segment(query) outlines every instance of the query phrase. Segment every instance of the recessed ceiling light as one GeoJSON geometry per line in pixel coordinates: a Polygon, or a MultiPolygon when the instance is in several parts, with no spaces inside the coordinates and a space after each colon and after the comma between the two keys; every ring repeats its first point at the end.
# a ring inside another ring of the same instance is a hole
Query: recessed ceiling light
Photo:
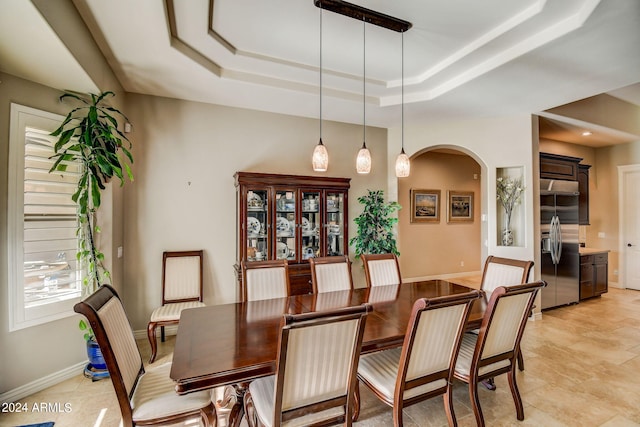
{"type": "Polygon", "coordinates": [[[583,131],[582,134],[582,136],[591,136],[592,134],[592,132],[590,131],[583,131]]]}

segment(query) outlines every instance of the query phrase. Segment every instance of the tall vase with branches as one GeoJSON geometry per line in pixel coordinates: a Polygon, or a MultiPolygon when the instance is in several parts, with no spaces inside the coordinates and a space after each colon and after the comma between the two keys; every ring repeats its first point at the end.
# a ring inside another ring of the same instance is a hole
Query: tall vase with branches
{"type": "Polygon", "coordinates": [[[503,207],[505,214],[505,222],[502,234],[502,242],[503,246],[509,246],[513,245],[513,232],[511,228],[511,219],[513,211],[520,201],[524,191],[523,178],[499,177],[497,180],[497,198],[503,207]]]}
{"type": "Polygon", "coordinates": [[[79,246],[76,258],[84,270],[83,289],[84,294],[90,294],[104,281],[111,281],[111,274],[103,265],[104,255],[99,249],[96,242],[96,233],[101,232],[94,216],[102,204],[101,192],[106,189],[106,185],[115,175],[120,181],[120,185],[124,185],[126,176],[133,182],[133,175],[129,163],[133,163],[133,157],[130,151],[131,143],[123,132],[119,130],[117,118],[128,120],[123,113],[107,104],[106,100],[116,94],[108,91],[98,95],[89,93],[87,97],[71,93],[66,93],[59,97],[61,101],[68,97],[81,104],[69,112],[61,124],[51,135],[59,138],[54,146],[54,154],[51,158],[56,159],[49,173],[59,172],[64,174],[69,163],[80,163],[81,169],[77,187],[71,199],[78,204],[77,216],[78,222],[77,231],[79,246]]]}

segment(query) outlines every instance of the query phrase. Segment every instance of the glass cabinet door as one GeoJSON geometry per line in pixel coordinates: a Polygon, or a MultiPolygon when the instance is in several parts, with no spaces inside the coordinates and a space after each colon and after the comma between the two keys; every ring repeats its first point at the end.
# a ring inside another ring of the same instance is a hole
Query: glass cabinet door
{"type": "Polygon", "coordinates": [[[247,208],[246,256],[248,261],[260,261],[270,259],[269,254],[269,240],[268,231],[269,227],[268,208],[269,199],[267,189],[263,190],[248,190],[246,198],[247,208]]]}
{"type": "Polygon", "coordinates": [[[325,252],[326,256],[331,256],[344,255],[345,241],[345,231],[344,214],[345,200],[343,192],[332,192],[328,191],[326,194],[326,204],[325,231],[326,235],[325,242],[325,252]]]}
{"type": "Polygon", "coordinates": [[[301,191],[301,204],[302,208],[301,215],[301,259],[306,260],[313,257],[319,256],[320,246],[320,231],[322,228],[322,223],[320,215],[321,208],[320,201],[320,191],[301,191]]]}
{"type": "Polygon", "coordinates": [[[296,229],[296,192],[291,190],[275,190],[275,219],[274,223],[275,231],[275,259],[279,259],[296,260],[296,240],[297,236],[296,229]]]}

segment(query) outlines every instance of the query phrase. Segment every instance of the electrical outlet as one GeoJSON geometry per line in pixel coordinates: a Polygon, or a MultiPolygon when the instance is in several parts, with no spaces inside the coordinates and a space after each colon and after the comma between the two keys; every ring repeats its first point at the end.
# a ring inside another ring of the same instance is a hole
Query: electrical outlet
{"type": "Polygon", "coordinates": [[[616,276],[618,275],[618,271],[616,268],[613,272],[613,275],[616,276]]]}
{"type": "Polygon", "coordinates": [[[464,267],[464,261],[460,261],[460,266],[463,267],[464,267]]]}
{"type": "Polygon", "coordinates": [[[606,237],[605,232],[598,232],[598,238],[604,238],[606,237]]]}
{"type": "Polygon", "coordinates": [[[120,245],[117,249],[117,256],[118,258],[122,258],[123,254],[123,247],[121,246],[120,245]]]}

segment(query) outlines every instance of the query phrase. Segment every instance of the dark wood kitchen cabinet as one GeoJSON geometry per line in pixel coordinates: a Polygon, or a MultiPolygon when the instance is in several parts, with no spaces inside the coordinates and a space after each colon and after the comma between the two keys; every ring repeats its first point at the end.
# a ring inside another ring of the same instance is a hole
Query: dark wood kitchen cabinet
{"type": "Polygon", "coordinates": [[[583,164],[579,164],[578,168],[579,198],[579,225],[589,225],[589,170],[591,167],[591,165],[583,164]]]}
{"type": "Polygon", "coordinates": [[[582,158],[573,157],[548,153],[540,153],[540,178],[545,179],[555,179],[577,181],[578,179],[578,166],[582,158]]]}
{"type": "Polygon", "coordinates": [[[580,256],[580,300],[586,299],[602,295],[608,291],[608,253],[604,252],[580,256]]]}

